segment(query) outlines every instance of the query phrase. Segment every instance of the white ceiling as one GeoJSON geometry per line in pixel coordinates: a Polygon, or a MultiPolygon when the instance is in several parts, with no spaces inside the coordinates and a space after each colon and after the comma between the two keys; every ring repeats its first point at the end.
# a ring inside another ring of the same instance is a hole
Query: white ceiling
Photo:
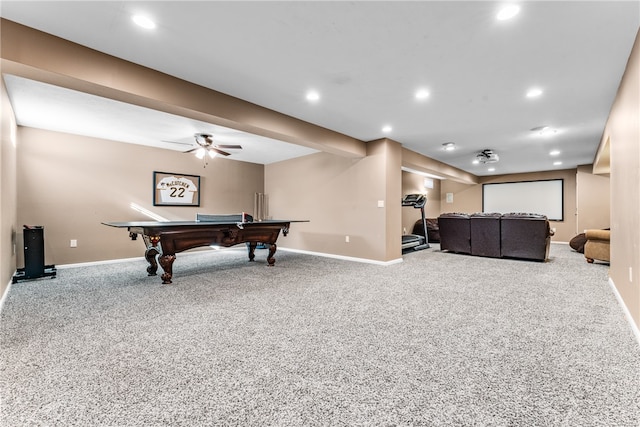
{"type": "MultiPolygon", "coordinates": [[[[33,2],[2,0],[0,16],[34,28],[365,141],[386,136],[415,151],[477,175],[485,175],[569,168],[592,162],[640,23],[640,1],[520,1],[521,12],[511,20],[499,21],[494,18],[502,2],[468,1],[393,1],[249,2],[117,1],[33,2]],[[489,148],[501,157],[492,173],[484,166],[470,164],[476,152],[489,148]],[[158,23],[156,30],[144,30],[131,24],[132,13],[145,13],[158,23]],[[551,137],[542,137],[529,129],[547,124],[558,131],[551,137]],[[313,88],[322,95],[317,103],[306,102],[304,93],[313,88]],[[429,89],[430,97],[418,102],[413,96],[418,87],[429,89]],[[533,86],[543,89],[543,95],[532,100],[524,95],[533,86]],[[445,153],[441,144],[455,141],[458,150],[445,153]],[[394,129],[387,135],[380,130],[388,123],[394,129]],[[553,148],[562,151],[556,158],[548,154],[553,148]],[[552,166],[557,159],[564,164],[552,166]]],[[[188,141],[191,134],[217,127],[117,103],[105,106],[89,95],[65,94],[66,107],[84,108],[89,103],[102,111],[109,130],[116,119],[125,135],[104,137],[123,141],[131,133],[151,144],[170,139],[188,141]],[[163,135],[157,135],[158,122],[163,122],[163,135]]],[[[12,104],[18,100],[9,83],[12,104]]],[[[38,85],[20,82],[23,89],[38,85]]],[[[243,151],[250,152],[248,138],[243,151]]],[[[20,117],[22,108],[14,105],[20,117]]]]}
{"type": "Polygon", "coordinates": [[[214,144],[240,144],[243,150],[223,149],[231,154],[229,159],[261,164],[268,164],[317,152],[316,150],[224,127],[129,104],[11,75],[5,74],[4,78],[17,121],[20,125],[105,139],[175,150],[183,152],[198,147],[193,136],[197,133],[208,133],[215,136],[214,144]]]}

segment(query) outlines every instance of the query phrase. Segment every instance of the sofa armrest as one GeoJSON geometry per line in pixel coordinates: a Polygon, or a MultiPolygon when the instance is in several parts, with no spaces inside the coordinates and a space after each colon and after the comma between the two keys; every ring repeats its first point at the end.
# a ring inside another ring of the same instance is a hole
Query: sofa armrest
{"type": "Polygon", "coordinates": [[[590,229],[585,231],[585,236],[587,240],[593,240],[610,241],[610,230],[590,229]]]}

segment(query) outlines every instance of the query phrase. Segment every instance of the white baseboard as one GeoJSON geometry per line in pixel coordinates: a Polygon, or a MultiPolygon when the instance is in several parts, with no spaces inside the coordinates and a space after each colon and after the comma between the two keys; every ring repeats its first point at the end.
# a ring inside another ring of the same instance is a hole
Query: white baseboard
{"type": "Polygon", "coordinates": [[[617,289],[612,279],[609,277],[609,283],[616,298],[624,313],[626,318],[630,325],[633,333],[639,345],[640,345],[640,331],[639,327],[635,323],[633,318],[617,289]]]}
{"type": "MultiPolygon", "coordinates": [[[[134,261],[146,261],[145,257],[134,257],[132,258],[113,259],[109,260],[95,261],[68,264],[56,265],[56,269],[62,269],[83,267],[118,263],[134,261]]],[[[230,248],[221,248],[213,249],[215,248],[197,250],[197,251],[188,252],[184,252],[180,253],[180,257],[198,254],[199,253],[210,251],[228,250],[239,249],[232,247],[230,248]]]]}
{"type": "MultiPolygon", "coordinates": [[[[286,251],[317,256],[344,260],[365,263],[380,265],[390,265],[403,262],[402,258],[389,261],[380,261],[368,259],[338,255],[294,249],[278,247],[278,251],[286,251]]],[[[145,257],[136,257],[132,258],[128,258],[107,260],[58,265],[55,267],[58,269],[62,269],[83,267],[119,263],[133,261],[145,261],[145,257]]],[[[208,251],[218,251],[223,250],[227,251],[232,250],[239,250],[246,251],[246,248],[234,247],[227,248],[214,248],[190,252],[186,252],[180,253],[180,257],[192,255],[208,251]]]]}
{"type": "Polygon", "coordinates": [[[11,279],[8,284],[1,298],[0,299],[0,312],[2,311],[5,302],[8,297],[11,286],[12,286],[13,280],[11,279]]]}
{"type": "Polygon", "coordinates": [[[135,258],[114,259],[110,260],[96,261],[77,263],[58,265],[56,265],[56,269],[65,269],[91,266],[120,263],[131,261],[135,261],[144,260],[144,257],[133,257],[135,258]]]}
{"type": "Polygon", "coordinates": [[[361,258],[339,255],[309,251],[294,249],[278,247],[278,250],[280,250],[298,253],[317,256],[337,259],[356,262],[372,264],[381,265],[385,266],[403,262],[403,259],[401,258],[389,261],[381,261],[361,258]]]}

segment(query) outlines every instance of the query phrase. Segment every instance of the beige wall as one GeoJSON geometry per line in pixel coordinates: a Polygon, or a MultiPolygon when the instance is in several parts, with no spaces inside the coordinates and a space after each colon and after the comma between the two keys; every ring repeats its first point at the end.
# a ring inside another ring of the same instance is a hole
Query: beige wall
{"type": "Polygon", "coordinates": [[[567,242],[576,235],[576,169],[566,170],[506,175],[487,177],[480,177],[480,184],[465,184],[446,180],[441,183],[441,213],[452,212],[473,213],[482,211],[482,184],[487,183],[513,182],[558,179],[564,179],[564,221],[551,221],[551,227],[556,229],[552,241],[567,242]],[[446,203],[446,193],[453,194],[453,203],[446,203]]]}
{"type": "Polygon", "coordinates": [[[367,155],[370,157],[375,156],[376,160],[382,163],[383,167],[378,169],[377,173],[382,174],[384,194],[384,208],[376,207],[379,209],[384,209],[385,219],[385,234],[383,242],[385,249],[384,261],[389,261],[401,259],[402,243],[401,238],[402,216],[402,210],[400,201],[402,196],[402,147],[399,143],[386,138],[380,140],[367,143],[367,155]]]}
{"type": "MultiPolygon", "coordinates": [[[[28,128],[18,127],[19,148],[17,153],[18,211],[18,224],[45,226],[45,255],[47,264],[63,264],[143,256],[144,246],[141,240],[129,241],[126,230],[103,226],[100,222],[143,220],[151,220],[132,209],[131,202],[171,220],[194,219],[196,212],[219,213],[253,212],[255,192],[264,192],[264,166],[215,157],[205,169],[201,160],[181,152],[28,128]],[[179,207],[153,206],[153,170],[201,176],[201,207],[179,207]],[[78,248],[70,248],[70,239],[78,240],[78,248]]],[[[18,265],[23,266],[22,254],[18,255],[18,265]]]]}
{"type": "Polygon", "coordinates": [[[468,184],[450,180],[443,180],[441,183],[440,208],[442,213],[449,213],[453,212],[464,213],[469,213],[480,212],[482,209],[482,186],[477,184],[468,184]],[[448,193],[450,197],[448,201],[447,198],[448,193]]]}
{"type": "Polygon", "coordinates": [[[640,327],[640,106],[640,31],[637,37],[607,123],[604,131],[602,144],[609,140],[611,168],[611,258],[610,277],[639,329],[640,327]]]}
{"type": "Polygon", "coordinates": [[[592,173],[593,168],[592,165],[578,166],[576,181],[577,207],[577,232],[581,233],[588,229],[610,228],[610,179],[608,175],[597,175],[592,173]]]}
{"type": "Polygon", "coordinates": [[[368,142],[367,155],[364,159],[350,159],[327,153],[319,153],[265,166],[265,190],[269,197],[271,214],[274,218],[279,217],[311,220],[306,224],[293,224],[291,234],[278,242],[281,246],[315,252],[381,261],[391,261],[401,257],[400,223],[401,176],[399,144],[386,140],[368,142]],[[378,207],[378,201],[383,201],[384,207],[378,207]]]}
{"type": "Polygon", "coordinates": [[[21,248],[16,241],[17,220],[16,191],[16,162],[17,128],[13,111],[10,104],[3,81],[0,81],[1,90],[0,97],[0,114],[1,120],[0,131],[0,298],[2,298],[15,271],[16,259],[16,254],[21,248]]]}

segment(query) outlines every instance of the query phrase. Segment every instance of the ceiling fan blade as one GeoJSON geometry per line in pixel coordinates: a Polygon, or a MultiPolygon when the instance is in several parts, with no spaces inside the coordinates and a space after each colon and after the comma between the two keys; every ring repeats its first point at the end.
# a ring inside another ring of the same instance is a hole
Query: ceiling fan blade
{"type": "Polygon", "coordinates": [[[225,149],[242,149],[242,147],[241,145],[237,145],[231,144],[232,145],[223,144],[219,144],[215,146],[218,148],[225,149]]]}
{"type": "Polygon", "coordinates": [[[197,148],[193,148],[189,150],[182,152],[185,153],[189,153],[197,150],[201,148],[199,147],[195,147],[197,148]]]}
{"type": "Polygon", "coordinates": [[[174,144],[187,145],[189,146],[193,144],[190,142],[185,142],[173,141],[167,140],[163,140],[161,142],[172,143],[174,144]]]}
{"type": "Polygon", "coordinates": [[[209,147],[208,150],[216,152],[218,154],[225,156],[229,156],[230,154],[230,153],[223,151],[213,147],[209,147]]]}

